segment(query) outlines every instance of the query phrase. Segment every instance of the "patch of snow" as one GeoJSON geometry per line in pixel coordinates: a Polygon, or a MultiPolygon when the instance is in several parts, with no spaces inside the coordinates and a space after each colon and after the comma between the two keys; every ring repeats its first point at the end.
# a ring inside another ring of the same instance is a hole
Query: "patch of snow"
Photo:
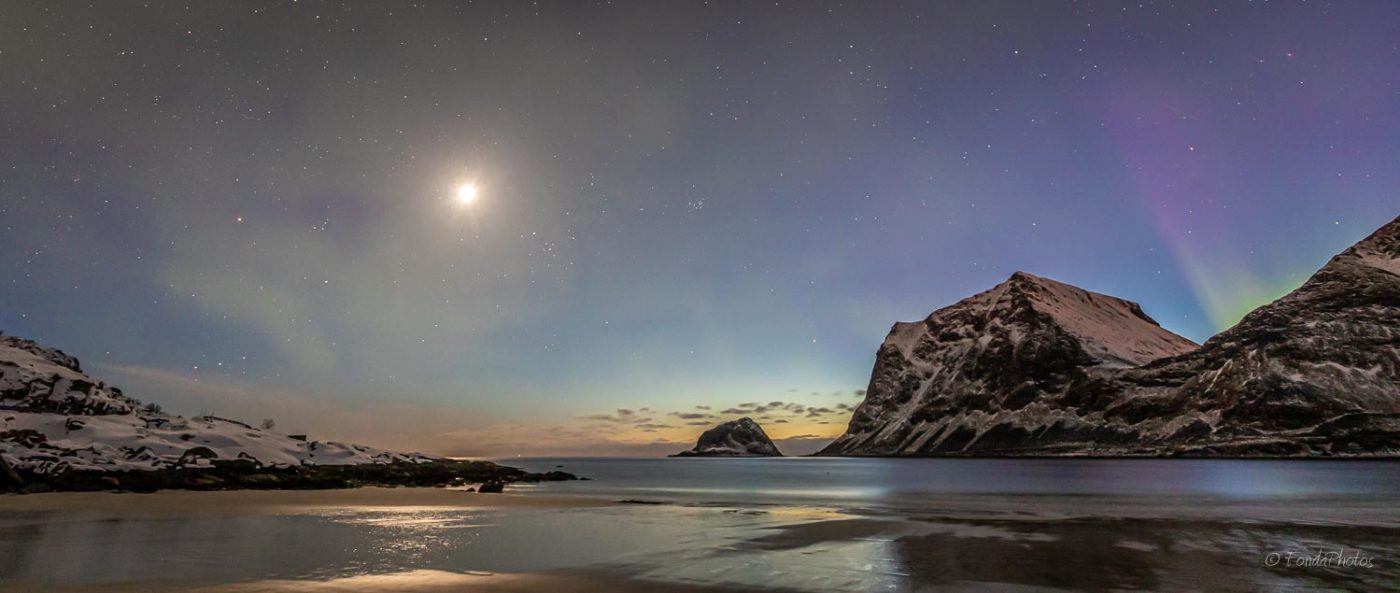
{"type": "Polygon", "coordinates": [[[1080,340],[1083,346],[1094,356],[1101,359],[1115,359],[1136,366],[1158,359],[1187,353],[1199,347],[1194,342],[1166,330],[1145,315],[1137,304],[1118,298],[1088,291],[1060,282],[1023,273],[1018,273],[1025,293],[1035,309],[1054,318],[1057,324],[1080,340]]]}

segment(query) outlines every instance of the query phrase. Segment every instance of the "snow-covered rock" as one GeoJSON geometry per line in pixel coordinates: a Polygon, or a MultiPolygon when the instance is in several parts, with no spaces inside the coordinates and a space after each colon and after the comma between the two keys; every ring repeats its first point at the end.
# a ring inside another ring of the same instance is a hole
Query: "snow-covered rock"
{"type": "Polygon", "coordinates": [[[879,352],[864,402],[855,410],[847,433],[822,451],[826,454],[904,455],[941,453],[990,444],[988,428],[1012,418],[1025,422],[1056,414],[1055,400],[1065,397],[1072,386],[1093,377],[1193,350],[1197,345],[1158,326],[1137,304],[1018,271],[998,286],[937,311],[921,322],[895,324],[879,352]]]}
{"type": "Polygon", "coordinates": [[[866,398],[855,411],[846,433],[821,452],[831,455],[1400,455],[1400,218],[1333,259],[1298,290],[1255,311],[1200,347],[1159,327],[1135,304],[1019,272],[1003,284],[932,314],[922,322],[896,324],[878,352],[866,398]]]}
{"type": "Polygon", "coordinates": [[[704,432],[699,438],[695,448],[673,455],[677,457],[704,456],[778,456],[782,455],[758,423],[747,417],[722,423],[704,432]]]}
{"type": "Polygon", "coordinates": [[[75,358],[32,341],[10,336],[0,336],[0,457],[13,468],[38,474],[53,474],[71,470],[151,470],[209,466],[220,461],[246,460],[263,467],[291,467],[307,465],[347,465],[434,461],[441,459],[416,453],[407,454],[342,443],[312,441],[254,427],[238,421],[213,417],[185,418],[164,413],[155,406],[146,406],[84,373],[75,358]]]}

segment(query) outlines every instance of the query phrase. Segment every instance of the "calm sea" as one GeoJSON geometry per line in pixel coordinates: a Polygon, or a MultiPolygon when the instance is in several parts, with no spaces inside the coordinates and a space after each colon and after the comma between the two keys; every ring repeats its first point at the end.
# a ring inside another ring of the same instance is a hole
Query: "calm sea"
{"type": "Polygon", "coordinates": [[[503,459],[498,462],[534,471],[560,470],[591,478],[587,481],[542,484],[539,488],[558,493],[696,503],[731,504],[803,504],[903,510],[939,506],[942,500],[978,495],[994,497],[1087,496],[1157,502],[1186,496],[1212,498],[1223,502],[1376,497],[1400,497],[1400,463],[1391,461],[1209,460],[1171,459],[909,459],[796,457],[792,458],[668,458],[660,459],[576,458],[535,458],[503,459]]]}

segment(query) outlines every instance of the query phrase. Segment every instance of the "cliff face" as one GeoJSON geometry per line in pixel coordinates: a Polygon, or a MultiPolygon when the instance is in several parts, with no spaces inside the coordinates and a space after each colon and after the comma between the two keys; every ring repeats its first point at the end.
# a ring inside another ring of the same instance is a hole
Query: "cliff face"
{"type": "Polygon", "coordinates": [[[1168,443],[1208,454],[1400,454],[1400,222],[1398,218],[1334,258],[1295,291],[1248,314],[1238,325],[1217,335],[1191,355],[1123,374],[1120,382],[1135,414],[1157,417],[1199,412],[1212,431],[1168,443]]]}
{"type": "Polygon", "coordinates": [[[726,422],[704,432],[693,449],[676,454],[675,457],[704,456],[778,456],[782,455],[760,426],[750,418],[745,417],[738,420],[726,422]]]}
{"type": "Polygon", "coordinates": [[[896,324],[879,350],[866,398],[854,413],[847,432],[820,453],[828,455],[1382,455],[1400,453],[1400,235],[1399,218],[1332,260],[1295,292],[1248,315],[1240,323],[1200,347],[1157,326],[1136,304],[1021,273],[994,288],[938,311],[921,322],[896,324]]]}

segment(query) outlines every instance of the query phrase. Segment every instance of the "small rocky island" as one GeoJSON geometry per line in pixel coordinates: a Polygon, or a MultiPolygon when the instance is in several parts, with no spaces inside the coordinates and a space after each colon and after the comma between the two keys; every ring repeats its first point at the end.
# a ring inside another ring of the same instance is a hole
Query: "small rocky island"
{"type": "Polygon", "coordinates": [[[360,445],[313,440],[304,435],[290,435],[236,420],[211,416],[186,417],[167,413],[158,405],[143,403],[84,372],[77,358],[27,339],[0,335],[0,493],[112,490],[149,491],[164,489],[224,490],[229,489],[316,489],[364,486],[432,486],[481,483],[483,492],[499,492],[504,483],[577,479],[566,472],[533,473],[484,461],[455,460],[426,454],[389,451],[360,445]]]}
{"type": "Polygon", "coordinates": [[[740,419],[723,423],[704,432],[699,438],[695,447],[671,457],[776,457],[783,456],[776,446],[766,434],[760,425],[750,418],[745,417],[740,419]]]}

